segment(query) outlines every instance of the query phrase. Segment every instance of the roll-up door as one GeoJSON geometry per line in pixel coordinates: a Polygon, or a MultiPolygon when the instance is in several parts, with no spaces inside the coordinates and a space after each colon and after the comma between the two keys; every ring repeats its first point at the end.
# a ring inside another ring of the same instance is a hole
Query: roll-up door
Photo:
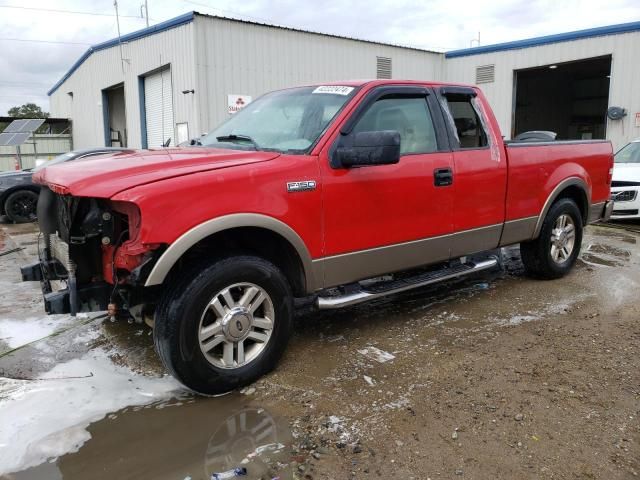
{"type": "Polygon", "coordinates": [[[144,94],[147,148],[157,148],[161,146],[170,139],[170,146],[175,144],[173,108],[171,77],[170,69],[165,69],[156,73],[149,75],[144,78],[144,94]]]}

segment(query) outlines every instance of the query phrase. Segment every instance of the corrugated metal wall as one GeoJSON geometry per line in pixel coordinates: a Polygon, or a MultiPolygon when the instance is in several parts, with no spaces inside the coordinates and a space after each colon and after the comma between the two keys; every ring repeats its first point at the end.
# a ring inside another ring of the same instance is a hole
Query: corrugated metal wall
{"type": "Polygon", "coordinates": [[[392,78],[419,79],[441,79],[443,70],[443,59],[441,54],[332,37],[211,17],[196,15],[194,22],[124,44],[125,74],[122,70],[118,46],[95,52],[51,95],[51,113],[56,116],[72,118],[74,122],[74,145],[78,148],[104,145],[104,126],[102,106],[102,90],[124,81],[129,147],[141,148],[141,127],[138,77],[170,64],[173,89],[174,123],[187,123],[191,138],[204,133],[227,118],[227,94],[250,95],[254,98],[270,90],[301,84],[345,79],[376,78],[377,56],[392,58],[392,78]],[[183,90],[195,89],[195,93],[182,94],[183,90]]]}
{"type": "Polygon", "coordinates": [[[377,57],[391,58],[393,79],[442,79],[444,58],[441,54],[346,39],[203,16],[196,16],[196,65],[198,73],[198,83],[195,96],[201,107],[201,134],[212,128],[227,118],[227,94],[250,95],[254,98],[271,90],[304,84],[354,79],[376,79],[377,57]]]}
{"type": "Polygon", "coordinates": [[[559,63],[607,55],[612,55],[611,79],[610,83],[609,104],[627,108],[628,116],[618,121],[607,120],[607,138],[611,140],[615,149],[640,136],[640,128],[635,126],[635,113],[640,111],[640,62],[638,62],[638,47],[640,43],[640,32],[620,34],[589,38],[527,48],[452,58],[448,58],[445,63],[445,78],[450,81],[474,83],[476,79],[476,66],[495,65],[495,81],[491,83],[483,83],[479,85],[490,101],[504,135],[508,138],[511,134],[513,99],[514,71],[522,69],[559,63]]]}
{"type": "Polygon", "coordinates": [[[195,126],[198,120],[193,95],[183,95],[180,91],[194,88],[195,80],[193,37],[193,22],[123,44],[124,74],[118,46],[95,52],[50,96],[50,107],[53,116],[70,118],[74,121],[73,136],[75,149],[105,145],[104,125],[102,103],[102,89],[124,82],[127,123],[127,134],[130,147],[140,148],[142,135],[141,129],[139,76],[149,73],[163,66],[171,65],[174,106],[174,122],[179,123],[186,122],[195,126]]]}
{"type": "Polygon", "coordinates": [[[120,52],[117,46],[93,53],[51,96],[51,111],[54,116],[71,118],[74,123],[74,145],[78,148],[104,145],[102,89],[124,82],[129,146],[139,148],[142,144],[139,77],[170,64],[172,74],[174,123],[187,123],[190,137],[194,137],[209,130],[227,118],[227,94],[250,95],[254,98],[270,90],[303,84],[376,77],[379,57],[391,59],[392,78],[436,80],[470,83],[476,82],[476,67],[494,65],[495,81],[481,84],[490,101],[505,136],[511,136],[514,70],[607,55],[613,56],[609,105],[618,105],[626,108],[630,114],[622,121],[608,122],[607,135],[617,148],[640,135],[640,128],[635,126],[635,113],[640,111],[640,65],[637,61],[637,47],[640,43],[640,32],[628,33],[569,41],[528,48],[445,59],[442,54],[254,24],[196,14],[194,22],[123,44],[125,74],[121,67],[120,52]],[[195,93],[181,93],[195,88],[195,93]]]}
{"type": "MultiPolygon", "coordinates": [[[[71,135],[67,134],[36,134],[28,139],[20,148],[23,168],[32,168],[35,164],[35,158],[50,160],[59,155],[67,152],[72,149],[72,142],[71,135]],[[34,155],[34,146],[33,144],[34,138],[36,143],[35,150],[38,155],[34,155]]],[[[11,170],[15,169],[16,148],[11,146],[0,146],[0,171],[11,170]]]]}

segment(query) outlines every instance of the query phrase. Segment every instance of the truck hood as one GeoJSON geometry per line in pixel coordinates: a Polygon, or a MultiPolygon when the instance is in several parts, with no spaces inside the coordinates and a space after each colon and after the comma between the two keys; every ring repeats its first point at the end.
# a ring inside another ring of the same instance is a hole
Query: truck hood
{"type": "Polygon", "coordinates": [[[50,166],[36,173],[33,178],[35,182],[47,185],[57,193],[88,197],[109,198],[122,191],[138,186],[174,177],[212,170],[267,161],[278,157],[280,153],[274,152],[216,149],[194,147],[169,149],[143,150],[132,153],[108,155],[88,162],[69,162],[50,166]]]}
{"type": "Polygon", "coordinates": [[[636,163],[614,163],[614,169],[612,179],[614,181],[623,181],[640,182],[640,164],[636,163]]]}

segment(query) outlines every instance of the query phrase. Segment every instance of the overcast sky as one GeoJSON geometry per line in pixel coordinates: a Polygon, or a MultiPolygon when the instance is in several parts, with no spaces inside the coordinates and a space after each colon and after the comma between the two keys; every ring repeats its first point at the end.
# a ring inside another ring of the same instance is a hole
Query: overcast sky
{"type": "MultiPolygon", "coordinates": [[[[285,0],[248,0],[241,2],[229,0],[148,0],[150,24],[157,23],[192,10],[196,11],[390,43],[440,50],[467,48],[480,31],[482,45],[594,27],[640,20],[640,0],[478,0],[472,1],[450,0],[324,0],[320,2],[285,0]]],[[[46,93],[90,45],[116,37],[117,29],[112,0],[0,0],[0,116],[12,106],[34,101],[48,111],[49,104],[46,93]],[[90,12],[95,15],[55,12],[49,10],[69,10],[79,12],[90,12]]],[[[145,21],[140,16],[140,5],[145,0],[119,0],[121,32],[126,33],[145,27],[145,21]]]]}

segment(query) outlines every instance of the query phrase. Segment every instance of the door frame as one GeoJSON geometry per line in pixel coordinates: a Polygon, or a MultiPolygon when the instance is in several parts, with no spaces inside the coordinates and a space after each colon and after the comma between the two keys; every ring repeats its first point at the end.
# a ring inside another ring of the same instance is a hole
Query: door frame
{"type": "Polygon", "coordinates": [[[101,90],[101,91],[103,122],[103,132],[105,147],[110,147],[111,145],[110,120],[108,92],[117,89],[122,88],[123,92],[123,98],[125,110],[125,126],[127,122],[127,108],[125,82],[121,82],[108,87],[101,90]]]}
{"type": "Polygon", "coordinates": [[[365,94],[365,96],[359,103],[340,128],[339,133],[329,147],[329,158],[331,159],[340,141],[340,137],[349,134],[361,118],[375,102],[384,96],[391,95],[424,95],[433,121],[438,149],[436,152],[444,152],[451,151],[449,136],[447,132],[447,125],[437,99],[435,90],[430,86],[400,84],[396,85],[386,85],[375,87],[365,94]]]}

